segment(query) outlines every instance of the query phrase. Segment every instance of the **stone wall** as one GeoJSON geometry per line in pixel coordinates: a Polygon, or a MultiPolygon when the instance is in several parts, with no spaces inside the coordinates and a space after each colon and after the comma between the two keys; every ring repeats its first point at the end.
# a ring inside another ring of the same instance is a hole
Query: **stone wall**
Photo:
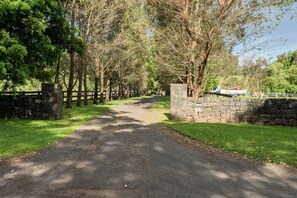
{"type": "Polygon", "coordinates": [[[5,94],[0,96],[0,118],[9,118],[32,119],[57,120],[63,118],[63,99],[62,86],[59,84],[42,84],[42,91],[34,93],[26,94],[26,92],[22,93],[17,93],[9,95],[5,94]]]}
{"type": "Polygon", "coordinates": [[[297,100],[291,99],[250,99],[228,98],[223,97],[199,98],[198,99],[185,97],[186,91],[186,85],[171,84],[171,114],[175,119],[188,121],[218,123],[250,123],[272,125],[297,126],[297,100]]]}

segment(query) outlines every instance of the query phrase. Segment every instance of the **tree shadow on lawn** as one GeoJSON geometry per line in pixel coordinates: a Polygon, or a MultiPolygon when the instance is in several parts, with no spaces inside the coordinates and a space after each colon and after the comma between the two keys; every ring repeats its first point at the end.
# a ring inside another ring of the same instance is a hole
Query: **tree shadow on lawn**
{"type": "Polygon", "coordinates": [[[297,192],[297,175],[295,170],[290,174],[259,163],[250,162],[218,155],[214,153],[202,152],[190,146],[182,144],[174,138],[163,133],[164,128],[156,124],[144,125],[138,120],[122,116],[118,117],[111,113],[89,122],[78,130],[70,137],[63,140],[50,148],[45,149],[35,156],[20,162],[5,166],[0,169],[0,197],[19,196],[36,196],[55,197],[59,196],[68,197],[129,197],[214,197],[218,196],[229,197],[295,197],[297,192]]]}
{"type": "Polygon", "coordinates": [[[60,139],[68,136],[83,124],[95,117],[110,110],[109,107],[95,105],[91,105],[86,107],[67,109],[65,111],[63,120],[57,120],[53,121],[45,120],[32,120],[10,119],[1,119],[0,122],[1,127],[0,134],[0,158],[4,158],[8,156],[13,156],[34,151],[42,148],[47,146],[60,139]]]}
{"type": "MultiPolygon", "coordinates": [[[[62,120],[48,121],[50,120],[32,120],[10,119],[0,119],[0,164],[1,162],[1,158],[5,158],[11,156],[16,156],[21,154],[35,151],[40,149],[46,147],[56,141],[66,137],[70,135],[71,133],[90,120],[105,113],[106,114],[113,114],[111,108],[121,105],[130,101],[132,103],[136,101],[138,102],[139,98],[131,98],[127,100],[118,100],[110,102],[104,104],[94,105],[90,103],[88,106],[74,107],[70,109],[64,109],[64,119],[62,120]]],[[[151,100],[150,98],[145,100],[151,100]]]]}
{"type": "Polygon", "coordinates": [[[171,114],[169,113],[164,113],[164,115],[167,119],[168,120],[172,120],[173,118],[171,114]]]}
{"type": "Polygon", "coordinates": [[[297,128],[292,127],[270,126],[266,126],[247,124],[236,124],[204,123],[182,122],[169,121],[164,123],[165,125],[177,130],[181,133],[193,139],[195,139],[219,148],[222,148],[226,151],[238,153],[258,159],[279,163],[286,163],[292,165],[297,166],[296,156],[297,158],[297,150],[296,146],[297,142],[297,128]]]}

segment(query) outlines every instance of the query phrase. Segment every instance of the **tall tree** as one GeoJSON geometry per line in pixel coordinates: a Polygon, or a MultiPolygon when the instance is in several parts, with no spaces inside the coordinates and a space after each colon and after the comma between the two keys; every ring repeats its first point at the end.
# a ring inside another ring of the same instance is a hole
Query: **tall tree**
{"type": "Polygon", "coordinates": [[[247,38],[248,35],[255,35],[265,28],[268,28],[268,22],[271,21],[267,13],[273,9],[279,9],[293,1],[287,0],[250,0],[246,1],[240,0],[220,0],[216,1],[208,0],[204,1],[194,0],[185,0],[181,1],[177,0],[151,0],[152,7],[157,8],[161,13],[157,14],[158,19],[164,23],[170,21],[170,18],[166,17],[167,13],[170,17],[174,13],[174,19],[179,21],[179,22],[185,29],[187,34],[191,39],[191,43],[198,46],[196,53],[198,57],[197,63],[192,64],[198,68],[196,70],[195,68],[197,77],[195,91],[195,96],[197,97],[202,93],[205,76],[205,71],[211,53],[217,46],[222,44],[222,39],[224,46],[231,49],[233,45],[243,41],[247,38]]]}
{"type": "Polygon", "coordinates": [[[281,62],[279,60],[271,64],[266,68],[267,72],[267,76],[264,79],[264,88],[266,92],[290,93],[297,93],[297,79],[296,81],[297,72],[296,51],[294,51],[285,56],[282,57],[284,57],[281,62]]]}
{"type": "Polygon", "coordinates": [[[10,88],[25,83],[25,79],[36,78],[43,80],[49,80],[52,75],[52,66],[58,59],[63,49],[67,47],[66,43],[68,42],[69,28],[65,17],[65,13],[61,5],[61,1],[57,1],[45,0],[41,1],[21,0],[1,0],[0,3],[0,78],[5,84],[4,88],[10,88]]]}
{"type": "MultiPolygon", "coordinates": [[[[71,46],[69,52],[70,56],[69,75],[69,79],[67,93],[67,97],[66,108],[72,108],[72,99],[74,83],[74,78],[75,60],[75,51],[74,46],[71,46]]],[[[72,33],[71,34],[71,42],[74,43],[75,39],[75,18],[77,3],[76,5],[76,0],[74,0],[72,1],[71,12],[71,18],[70,20],[72,33]]]]}

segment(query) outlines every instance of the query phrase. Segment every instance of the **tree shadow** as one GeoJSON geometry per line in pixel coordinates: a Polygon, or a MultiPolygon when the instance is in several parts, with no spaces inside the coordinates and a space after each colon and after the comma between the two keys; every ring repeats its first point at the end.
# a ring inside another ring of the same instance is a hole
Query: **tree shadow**
{"type": "Polygon", "coordinates": [[[131,117],[110,112],[106,115],[89,122],[78,130],[70,137],[61,141],[49,148],[44,149],[34,157],[0,168],[0,197],[12,197],[16,196],[33,197],[210,197],[295,197],[297,192],[297,183],[296,170],[292,170],[291,174],[286,172],[282,173],[272,167],[266,166],[262,164],[235,159],[213,153],[202,152],[195,147],[184,144],[177,140],[175,136],[164,134],[165,129],[157,124],[144,125],[141,121],[131,117]]]}
{"type": "Polygon", "coordinates": [[[171,114],[169,113],[164,113],[164,114],[168,120],[173,120],[173,118],[171,114]]]}
{"type": "Polygon", "coordinates": [[[236,118],[239,122],[257,124],[268,125],[291,126],[297,126],[297,100],[291,99],[267,99],[265,100],[259,100],[262,101],[260,106],[258,101],[257,104],[259,105],[254,105],[252,108],[250,107],[246,110],[244,112],[240,112],[236,114],[236,118]]]}

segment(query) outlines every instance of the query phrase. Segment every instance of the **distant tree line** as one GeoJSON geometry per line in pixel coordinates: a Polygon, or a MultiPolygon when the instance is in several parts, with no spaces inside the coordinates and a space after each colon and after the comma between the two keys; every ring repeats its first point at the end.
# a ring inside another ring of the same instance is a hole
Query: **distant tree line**
{"type": "Polygon", "coordinates": [[[157,80],[156,65],[153,60],[152,38],[148,35],[151,30],[151,22],[147,13],[146,1],[132,0],[59,0],[55,1],[49,0],[0,0],[0,85],[2,90],[17,90],[24,86],[31,87],[39,82],[60,82],[67,91],[67,107],[72,108],[72,91],[78,91],[76,105],[80,107],[82,99],[87,106],[87,95],[85,91],[95,91],[94,103],[103,102],[103,93],[105,92],[107,100],[111,100],[112,91],[117,92],[119,97],[129,97],[129,93],[148,94],[160,91],[160,85],[157,80]]]}
{"type": "Polygon", "coordinates": [[[268,92],[281,93],[297,93],[297,51],[292,52],[287,54],[283,54],[279,56],[277,61],[269,65],[266,69],[266,75],[264,79],[263,84],[264,91],[268,92]]]}
{"type": "Polygon", "coordinates": [[[184,83],[188,84],[188,95],[198,97],[205,91],[214,87],[218,82],[216,76],[221,76],[226,72],[230,76],[234,76],[235,71],[234,64],[236,57],[232,56],[233,47],[238,44],[246,42],[250,40],[260,38],[262,30],[268,30],[276,25],[271,23],[272,19],[268,13],[279,13],[274,17],[279,20],[294,1],[289,0],[207,0],[203,1],[197,0],[149,0],[150,11],[156,28],[155,36],[156,48],[156,62],[163,81],[171,82],[184,83]],[[218,72],[211,73],[217,68],[218,72]]]}
{"type": "Polygon", "coordinates": [[[188,95],[198,97],[205,91],[212,90],[219,86],[224,87],[237,83],[255,92],[262,91],[270,91],[295,92],[296,88],[296,67],[291,54],[283,56],[275,63],[265,68],[266,62],[260,59],[255,61],[247,61],[244,67],[238,66],[238,58],[232,54],[233,48],[236,44],[244,42],[251,38],[258,38],[262,30],[271,29],[270,19],[267,13],[271,11],[280,10],[279,18],[294,1],[288,0],[208,0],[202,1],[194,0],[36,0],[0,0],[0,90],[17,90],[25,86],[33,88],[39,82],[52,82],[61,83],[67,92],[67,107],[71,108],[73,104],[72,99],[73,91],[78,91],[76,105],[81,106],[83,101],[87,106],[87,96],[86,91],[95,91],[94,103],[103,102],[103,94],[106,93],[106,100],[112,100],[112,91],[116,91],[120,98],[129,97],[129,93],[146,94],[156,93],[163,89],[168,89],[170,83],[186,83],[188,87],[188,95]]]}

